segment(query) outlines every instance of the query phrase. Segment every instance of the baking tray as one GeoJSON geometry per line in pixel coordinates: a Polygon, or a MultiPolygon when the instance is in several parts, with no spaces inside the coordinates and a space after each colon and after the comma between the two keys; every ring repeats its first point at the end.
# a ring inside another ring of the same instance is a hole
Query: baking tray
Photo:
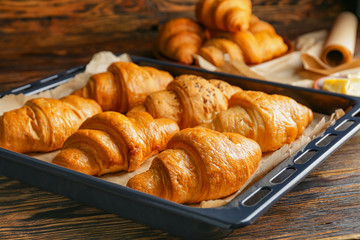
{"type": "MultiPolygon", "coordinates": [[[[223,206],[211,208],[197,208],[172,202],[94,177],[71,170],[24,155],[0,148],[0,174],[67,197],[121,216],[162,230],[183,238],[200,239],[216,239],[226,236],[234,229],[243,227],[253,223],[273,205],[280,198],[301,181],[314,169],[348,140],[360,129],[360,98],[316,90],[263,81],[222,73],[216,73],[193,67],[136,56],[131,56],[132,61],[140,65],[146,65],[169,71],[175,76],[181,74],[195,74],[210,78],[216,78],[225,80],[244,89],[261,91],[286,95],[307,106],[316,112],[329,115],[339,108],[345,109],[346,114],[300,150],[285,160],[271,171],[229,203],[223,206]]],[[[80,66],[69,70],[11,90],[1,93],[1,95],[22,93],[27,94],[34,94],[57,86],[69,80],[76,74],[84,71],[85,66],[80,66]]]]}

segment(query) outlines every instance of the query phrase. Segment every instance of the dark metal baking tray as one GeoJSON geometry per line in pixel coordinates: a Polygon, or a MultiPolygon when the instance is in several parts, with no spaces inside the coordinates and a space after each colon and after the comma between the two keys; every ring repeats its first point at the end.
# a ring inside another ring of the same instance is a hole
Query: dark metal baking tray
{"type": "MultiPolygon", "coordinates": [[[[168,232],[176,236],[194,239],[214,239],[224,237],[234,229],[251,224],[255,221],[280,198],[295,186],[330,155],[355,134],[360,128],[360,98],[310,89],[269,82],[222,73],[216,73],[192,67],[136,56],[130,56],[136,64],[152,66],[169,71],[175,76],[181,74],[195,74],[210,78],[216,78],[225,80],[244,89],[261,91],[286,95],[309,107],[316,112],[330,115],[336,109],[341,108],[346,111],[345,115],[338,120],[298,152],[292,155],[229,203],[223,206],[211,208],[197,208],[172,202],[127,188],[101,179],[74,171],[21,154],[0,148],[0,174],[19,180],[38,187],[73,199],[104,210],[168,232]]],[[[85,66],[80,66],[9,91],[1,93],[1,96],[14,93],[34,94],[54,87],[67,81],[76,74],[84,71],[85,66]]]]}

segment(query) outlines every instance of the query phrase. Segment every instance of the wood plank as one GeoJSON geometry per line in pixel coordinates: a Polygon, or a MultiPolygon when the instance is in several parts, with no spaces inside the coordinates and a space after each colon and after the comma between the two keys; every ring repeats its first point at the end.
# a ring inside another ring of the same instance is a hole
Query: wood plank
{"type": "MultiPolygon", "coordinates": [[[[194,18],[194,10],[197,0],[179,1],[104,1],[100,2],[95,0],[77,1],[68,0],[64,1],[55,0],[47,1],[34,1],[30,0],[18,1],[2,0],[0,7],[0,34],[1,38],[0,51],[0,56],[17,53],[30,53],[34,54],[51,53],[62,55],[71,49],[75,51],[83,46],[87,46],[91,48],[98,46],[102,43],[112,41],[132,38],[141,39],[156,35],[158,25],[163,23],[171,18],[180,16],[194,18]]],[[[356,2],[352,0],[341,3],[334,1],[259,1],[253,0],[253,12],[261,18],[271,22],[281,34],[293,39],[297,34],[320,28],[331,26],[333,20],[342,9],[350,9],[356,2]]],[[[119,45],[118,51],[122,51],[119,45]]]]}
{"type": "MultiPolygon", "coordinates": [[[[234,230],[226,239],[301,239],[330,238],[344,236],[359,236],[360,232],[358,221],[360,214],[360,171],[358,151],[360,144],[360,133],[358,133],[336,152],[331,156],[302,182],[282,198],[252,225],[234,230]]],[[[47,192],[0,175],[0,239],[19,239],[23,238],[38,239],[48,238],[53,239],[71,238],[76,239],[176,239],[175,237],[167,233],[112,214],[107,213],[61,196],[47,192]]]]}
{"type": "MultiPolygon", "coordinates": [[[[29,0],[16,1],[2,0],[0,6],[0,91],[7,90],[88,62],[93,54],[106,49],[115,53],[125,52],[151,57],[152,45],[157,32],[157,26],[172,17],[183,16],[194,17],[193,11],[196,0],[150,1],[102,1],[88,0],[84,1],[58,0],[41,1],[29,0]]],[[[316,238],[345,239],[360,239],[359,221],[360,215],[360,157],[358,151],[360,147],[360,133],[357,134],[298,185],[282,198],[252,225],[234,230],[226,239],[312,239],[316,238]]],[[[167,233],[69,199],[28,185],[0,175],[0,239],[178,239],[167,233]]],[[[337,14],[344,9],[354,9],[355,1],[311,1],[253,0],[253,11],[260,17],[274,24],[278,31],[292,39],[302,33],[321,28],[328,28],[337,14]]]]}

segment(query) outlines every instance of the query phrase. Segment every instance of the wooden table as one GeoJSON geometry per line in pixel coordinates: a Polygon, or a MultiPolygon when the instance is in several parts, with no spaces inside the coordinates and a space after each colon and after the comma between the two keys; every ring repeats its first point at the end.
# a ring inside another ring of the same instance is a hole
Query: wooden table
{"type": "MultiPolygon", "coordinates": [[[[225,239],[317,239],[321,238],[338,239],[360,239],[360,133],[357,134],[347,142],[304,180],[282,198],[252,225],[235,230],[225,239]]],[[[160,230],[154,229],[69,199],[8,178],[0,175],[0,239],[177,239],[167,233],[160,230]]],[[[152,42],[156,34],[151,30],[145,34],[124,38],[118,34],[111,38],[102,37],[93,41],[89,40],[82,45],[77,45],[66,43],[57,48],[50,44],[45,46],[38,43],[38,48],[31,49],[35,44],[26,45],[31,39],[26,40],[21,35],[11,34],[3,38],[3,43],[7,43],[8,48],[2,47],[0,58],[0,92],[16,87],[88,62],[91,56],[95,53],[102,50],[109,50],[117,53],[124,52],[145,56],[151,56],[152,42]]],[[[0,28],[2,33],[11,32],[12,28],[0,28]]],[[[48,19],[56,27],[56,19],[48,19]]],[[[57,34],[53,34],[50,40],[54,42],[57,34]]],[[[20,19],[18,24],[24,24],[20,19]]],[[[37,36],[37,41],[42,38],[37,36]]]]}
{"type": "MultiPolygon", "coordinates": [[[[281,199],[263,216],[254,224],[247,227],[235,230],[227,239],[269,239],[273,238],[286,239],[341,238],[360,238],[360,137],[360,133],[358,133],[315,170],[303,181],[281,199]]],[[[102,211],[20,182],[0,176],[0,239],[40,239],[44,238],[55,239],[128,239],[143,238],[147,239],[172,238],[169,234],[102,211]]],[[[1,63],[1,90],[9,89],[14,86],[35,80],[53,73],[60,72],[66,68],[79,65],[88,61],[85,56],[66,58],[44,55],[46,56],[11,56],[1,63]],[[17,61],[22,64],[14,65],[17,61]],[[33,69],[34,63],[37,67],[33,69]]],[[[143,55],[149,54],[143,51],[143,55]]]]}

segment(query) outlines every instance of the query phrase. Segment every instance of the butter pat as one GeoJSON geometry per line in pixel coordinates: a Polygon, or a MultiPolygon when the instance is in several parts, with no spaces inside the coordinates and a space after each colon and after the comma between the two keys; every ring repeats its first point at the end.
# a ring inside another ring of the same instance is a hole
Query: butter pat
{"type": "Polygon", "coordinates": [[[344,94],[349,95],[360,97],[360,78],[351,76],[348,78],[329,78],[324,80],[322,89],[328,91],[344,94]]]}

